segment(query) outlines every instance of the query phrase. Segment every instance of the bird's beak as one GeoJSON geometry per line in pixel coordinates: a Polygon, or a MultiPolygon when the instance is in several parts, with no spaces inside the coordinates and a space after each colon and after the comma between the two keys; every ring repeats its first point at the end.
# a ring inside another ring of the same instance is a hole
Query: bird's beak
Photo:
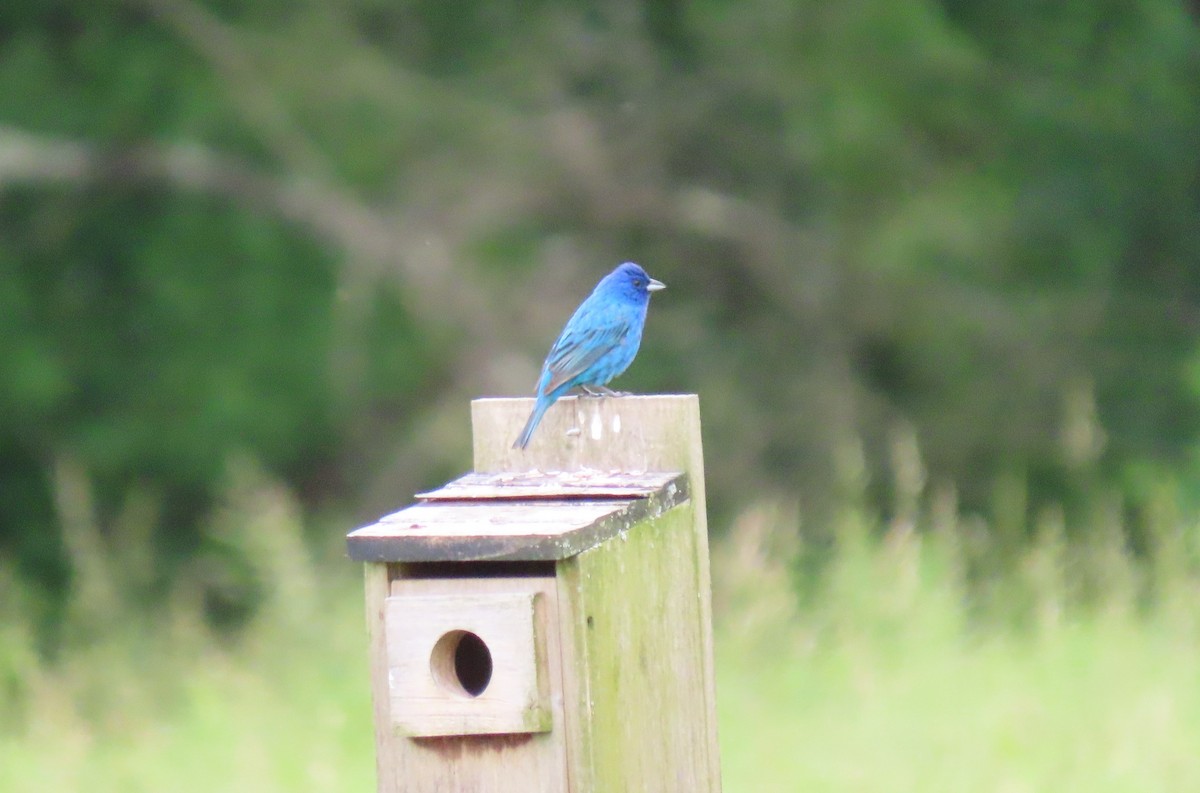
{"type": "Polygon", "coordinates": [[[651,278],[648,283],[646,288],[648,292],[653,292],[665,289],[666,285],[658,280],[651,278]]]}

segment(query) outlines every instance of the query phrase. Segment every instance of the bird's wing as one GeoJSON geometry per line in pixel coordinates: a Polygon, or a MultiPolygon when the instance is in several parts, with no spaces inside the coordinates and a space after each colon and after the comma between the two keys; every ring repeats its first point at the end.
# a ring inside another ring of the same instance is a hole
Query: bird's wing
{"type": "Polygon", "coordinates": [[[573,328],[570,323],[551,351],[546,362],[546,367],[552,376],[541,391],[546,395],[586,371],[601,358],[618,346],[631,330],[629,322],[615,321],[586,328],[573,328]]]}

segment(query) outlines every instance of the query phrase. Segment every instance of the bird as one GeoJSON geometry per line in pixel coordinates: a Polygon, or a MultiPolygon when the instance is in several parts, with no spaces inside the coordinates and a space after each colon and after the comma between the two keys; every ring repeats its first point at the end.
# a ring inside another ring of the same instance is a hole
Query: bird
{"type": "Polygon", "coordinates": [[[513,448],[524,449],[548,408],[569,390],[580,388],[592,395],[615,395],[606,386],[611,380],[625,371],[634,359],[639,348],[651,293],[665,288],[665,284],[649,276],[642,267],[633,262],[624,262],[602,279],[593,291],[577,308],[550,349],[537,382],[534,407],[513,448]]]}

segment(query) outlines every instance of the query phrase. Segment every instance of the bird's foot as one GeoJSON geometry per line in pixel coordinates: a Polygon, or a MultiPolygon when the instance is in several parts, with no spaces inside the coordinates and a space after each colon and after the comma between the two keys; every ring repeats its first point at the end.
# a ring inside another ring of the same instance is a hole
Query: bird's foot
{"type": "Polygon", "coordinates": [[[621,397],[630,395],[630,392],[617,391],[604,386],[584,386],[584,391],[591,396],[614,397],[621,397]]]}

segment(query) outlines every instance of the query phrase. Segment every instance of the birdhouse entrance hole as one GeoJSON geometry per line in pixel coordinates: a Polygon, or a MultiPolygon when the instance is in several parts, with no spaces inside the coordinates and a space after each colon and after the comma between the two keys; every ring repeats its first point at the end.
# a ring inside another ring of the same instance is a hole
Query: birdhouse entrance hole
{"type": "Polygon", "coordinates": [[[485,642],[476,634],[462,630],[454,630],[446,633],[434,644],[430,660],[430,670],[435,680],[446,690],[460,696],[472,698],[480,696],[486,689],[491,680],[493,669],[493,663],[491,653],[485,642]]]}

